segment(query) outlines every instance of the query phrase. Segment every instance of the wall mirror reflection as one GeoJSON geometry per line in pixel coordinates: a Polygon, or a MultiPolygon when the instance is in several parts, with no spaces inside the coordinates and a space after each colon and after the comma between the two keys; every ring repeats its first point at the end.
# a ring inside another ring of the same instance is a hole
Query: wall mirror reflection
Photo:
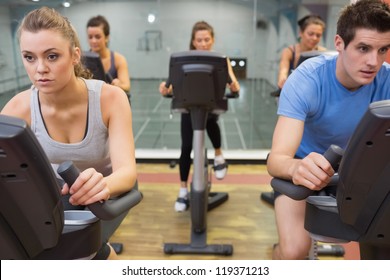
{"type": "MultiPolygon", "coordinates": [[[[337,16],[339,11],[350,0],[216,0],[149,0],[145,1],[133,0],[112,1],[96,0],[14,0],[10,1],[2,0],[0,4],[0,26],[2,37],[0,44],[0,107],[16,93],[27,88],[31,84],[24,70],[15,33],[19,20],[29,11],[40,6],[52,6],[68,17],[78,32],[83,50],[87,51],[91,48],[88,43],[87,22],[92,16],[101,15],[106,17],[110,25],[109,49],[122,54],[127,60],[128,72],[131,78],[130,100],[133,112],[133,126],[137,158],[178,158],[180,150],[180,114],[171,113],[170,107],[171,100],[162,97],[158,90],[159,84],[167,78],[170,55],[175,52],[188,50],[191,37],[191,29],[195,22],[203,20],[209,23],[214,29],[215,41],[212,49],[224,54],[230,58],[235,74],[241,86],[240,97],[229,101],[229,110],[220,116],[218,121],[221,131],[222,147],[227,158],[249,160],[264,160],[270,148],[273,130],[276,119],[277,100],[271,93],[277,90],[279,60],[283,49],[298,42],[298,20],[308,14],[317,14],[326,22],[326,27],[320,39],[320,45],[332,51],[337,16]]],[[[208,136],[205,143],[208,148],[212,147],[208,136]]]]}

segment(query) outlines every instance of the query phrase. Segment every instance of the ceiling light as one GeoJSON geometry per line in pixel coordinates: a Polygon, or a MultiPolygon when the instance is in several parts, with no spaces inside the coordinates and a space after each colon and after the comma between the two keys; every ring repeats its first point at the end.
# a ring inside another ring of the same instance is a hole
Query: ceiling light
{"type": "Polygon", "coordinates": [[[149,14],[147,19],[149,23],[154,23],[156,19],[156,16],[152,13],[149,14]]]}

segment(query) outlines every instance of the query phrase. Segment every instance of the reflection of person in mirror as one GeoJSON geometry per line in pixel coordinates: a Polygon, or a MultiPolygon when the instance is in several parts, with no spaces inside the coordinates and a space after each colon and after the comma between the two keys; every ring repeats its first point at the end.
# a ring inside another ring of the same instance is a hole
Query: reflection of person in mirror
{"type": "Polygon", "coordinates": [[[298,21],[299,31],[299,42],[284,49],[283,50],[281,56],[279,65],[278,82],[278,86],[281,90],[288,76],[297,66],[300,56],[300,54],[303,52],[316,50],[321,51],[327,50],[325,48],[318,45],[325,29],[325,23],[319,16],[315,15],[307,15],[298,21]]]}
{"type": "MultiPolygon", "coordinates": [[[[180,161],[179,163],[180,169],[180,177],[181,183],[178,197],[175,203],[175,210],[179,212],[187,210],[189,206],[188,189],[188,180],[191,163],[191,156],[193,137],[193,132],[190,113],[183,113],[181,116],[181,137],[182,141],[180,161]]],[[[218,122],[218,115],[209,112],[206,127],[207,133],[211,141],[215,151],[214,164],[214,172],[217,179],[222,179],[225,177],[227,170],[227,163],[222,154],[221,141],[221,134],[218,122]]],[[[211,51],[214,44],[214,30],[209,24],[203,21],[198,21],[193,27],[190,42],[190,50],[198,50],[211,51]]],[[[232,82],[228,85],[232,93],[238,93],[241,87],[235,76],[229,59],[227,59],[228,71],[232,82]]],[[[161,82],[159,89],[161,94],[166,95],[172,91],[171,87],[167,89],[165,86],[165,82],[161,82]]]]}
{"type": "MultiPolygon", "coordinates": [[[[84,209],[86,205],[96,202],[108,200],[132,189],[136,182],[136,173],[135,152],[132,128],[132,113],[126,94],[119,88],[98,80],[90,79],[89,74],[80,62],[81,50],[78,37],[71,23],[54,9],[42,7],[27,14],[19,26],[18,35],[23,64],[32,83],[32,87],[16,95],[6,104],[1,113],[25,120],[37,137],[55,171],[60,163],[71,160],[81,172],[72,186],[64,185],[61,191],[64,197],[64,206],[65,210],[84,209]]],[[[103,239],[103,245],[95,257],[98,259],[115,258],[115,251],[103,239]]]]}
{"type": "Polygon", "coordinates": [[[104,16],[98,15],[90,19],[87,24],[87,29],[88,41],[91,51],[98,53],[101,59],[106,75],[106,80],[111,82],[111,84],[119,87],[123,89],[126,93],[130,94],[130,78],[128,70],[128,66],[126,58],[122,54],[113,51],[108,48],[110,32],[110,27],[108,22],[104,16]]]}

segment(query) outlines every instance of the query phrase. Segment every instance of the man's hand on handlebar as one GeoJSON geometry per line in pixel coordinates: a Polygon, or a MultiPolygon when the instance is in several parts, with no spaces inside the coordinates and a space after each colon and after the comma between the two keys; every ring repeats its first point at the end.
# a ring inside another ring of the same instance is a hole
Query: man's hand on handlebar
{"type": "Polygon", "coordinates": [[[335,172],[330,163],[324,156],[318,153],[313,152],[301,160],[296,161],[292,171],[292,182],[296,185],[300,185],[316,191],[320,190],[329,184],[330,181],[335,172]]]}

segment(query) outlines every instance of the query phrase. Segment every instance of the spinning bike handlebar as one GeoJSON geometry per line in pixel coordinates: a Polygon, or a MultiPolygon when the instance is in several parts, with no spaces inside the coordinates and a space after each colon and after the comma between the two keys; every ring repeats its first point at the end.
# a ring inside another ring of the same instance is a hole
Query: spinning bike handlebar
{"type": "MultiPolygon", "coordinates": [[[[131,190],[113,199],[108,200],[103,202],[96,202],[91,204],[87,206],[94,215],[99,218],[103,220],[111,220],[138,204],[142,199],[142,195],[139,191],[135,190],[131,190]]],[[[73,163],[72,161],[66,161],[59,165],[57,170],[58,174],[62,177],[69,187],[75,182],[80,173],[78,169],[73,163]]]]}
{"type": "MultiPolygon", "coordinates": [[[[229,93],[225,93],[224,97],[228,99],[234,98],[238,98],[239,96],[239,91],[232,91],[229,93]]],[[[232,82],[232,80],[230,76],[228,76],[228,84],[230,85],[232,82]]]]}
{"type": "MultiPolygon", "coordinates": [[[[224,98],[228,99],[232,99],[240,97],[239,96],[239,91],[233,91],[229,93],[225,93],[224,98]]],[[[171,83],[169,79],[168,79],[165,84],[165,86],[168,90],[171,85],[171,83]]],[[[164,95],[163,96],[163,97],[168,98],[173,98],[173,96],[172,92],[164,95]]],[[[231,84],[232,81],[230,77],[228,79],[228,84],[231,84]]]]}
{"type": "MultiPolygon", "coordinates": [[[[303,200],[305,199],[314,193],[314,191],[310,189],[303,186],[293,184],[291,181],[286,180],[278,178],[273,178],[271,181],[271,185],[274,190],[286,195],[291,198],[295,200],[303,200]]],[[[332,144],[324,154],[324,156],[330,163],[333,169],[336,171],[341,160],[344,152],[340,147],[332,144]]]]}
{"type": "MultiPolygon", "coordinates": [[[[224,98],[228,99],[232,99],[240,97],[239,96],[239,92],[232,92],[230,93],[226,93],[224,96],[224,98]]],[[[169,94],[163,95],[163,97],[168,98],[173,98],[173,94],[171,93],[167,93],[169,94]]]]}

